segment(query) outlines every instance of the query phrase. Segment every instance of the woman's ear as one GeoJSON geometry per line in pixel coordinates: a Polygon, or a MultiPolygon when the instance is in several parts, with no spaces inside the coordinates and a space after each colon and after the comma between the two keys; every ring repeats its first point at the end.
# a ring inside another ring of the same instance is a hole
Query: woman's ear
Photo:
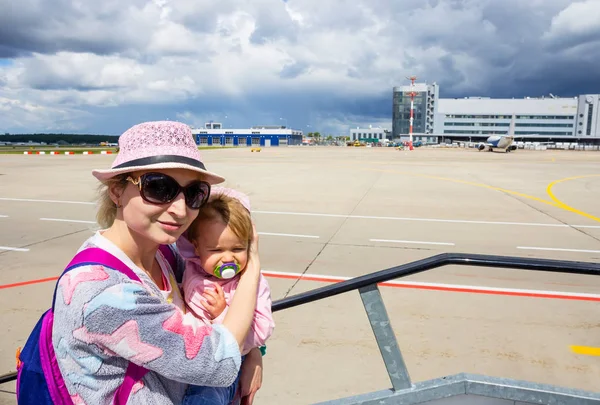
{"type": "Polygon", "coordinates": [[[115,183],[117,184],[111,184],[109,187],[109,194],[111,199],[115,204],[118,208],[122,207],[121,199],[122,193],[123,195],[124,187],[119,183],[115,183]]]}

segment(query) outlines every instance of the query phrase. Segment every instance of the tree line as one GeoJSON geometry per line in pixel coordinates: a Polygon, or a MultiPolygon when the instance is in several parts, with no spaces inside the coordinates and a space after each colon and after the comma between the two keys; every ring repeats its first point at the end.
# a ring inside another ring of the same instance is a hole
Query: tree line
{"type": "Polygon", "coordinates": [[[98,144],[101,142],[117,143],[119,136],[111,135],[99,135],[95,134],[91,135],[83,134],[61,134],[63,133],[55,134],[16,134],[12,135],[6,132],[4,135],[0,135],[0,142],[24,142],[26,143],[30,141],[36,143],[44,142],[48,144],[62,143],[73,144],[80,144],[84,143],[89,144],[98,144]]]}

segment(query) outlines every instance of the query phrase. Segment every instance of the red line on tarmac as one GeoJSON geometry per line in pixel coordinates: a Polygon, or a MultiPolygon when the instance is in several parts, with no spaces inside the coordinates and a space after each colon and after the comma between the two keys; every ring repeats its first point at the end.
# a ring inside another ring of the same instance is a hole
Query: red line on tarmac
{"type": "MultiPolygon", "coordinates": [[[[487,288],[483,287],[471,288],[467,286],[449,286],[424,283],[417,283],[413,284],[394,281],[378,283],[378,285],[388,287],[427,290],[452,292],[473,293],[489,295],[497,295],[538,298],[560,299],[567,300],[600,302],[600,295],[542,291],[536,292],[532,290],[525,290],[494,288],[487,288]]],[[[287,273],[280,273],[268,271],[263,271],[263,275],[267,277],[285,279],[293,279],[297,280],[336,283],[347,280],[349,278],[341,277],[337,277],[308,275],[300,275],[287,273]]]]}
{"type": "Polygon", "coordinates": [[[50,277],[52,278],[48,278],[33,280],[26,281],[17,283],[0,285],[0,289],[5,289],[18,287],[35,284],[47,282],[51,281],[55,281],[59,278],[57,277],[50,277]]]}
{"type": "MultiPolygon", "coordinates": [[[[487,288],[483,287],[471,288],[467,286],[449,286],[424,283],[412,284],[394,281],[378,283],[378,285],[387,287],[426,290],[451,292],[472,293],[490,295],[496,295],[539,298],[600,302],[600,295],[571,293],[550,292],[544,291],[535,292],[532,290],[524,290],[495,288],[487,288]]],[[[337,283],[349,279],[342,277],[335,277],[293,274],[267,271],[263,271],[263,275],[270,278],[287,279],[333,283],[337,283]]],[[[21,282],[17,283],[0,285],[0,289],[6,289],[19,287],[52,281],[56,281],[58,277],[46,278],[21,282]]]]}

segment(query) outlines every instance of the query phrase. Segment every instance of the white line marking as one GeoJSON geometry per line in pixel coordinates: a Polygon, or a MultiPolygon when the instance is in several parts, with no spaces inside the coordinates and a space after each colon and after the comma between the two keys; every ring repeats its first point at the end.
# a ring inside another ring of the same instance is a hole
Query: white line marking
{"type": "Polygon", "coordinates": [[[0,250],[17,251],[21,252],[25,252],[29,251],[29,249],[23,248],[14,248],[10,247],[0,246],[0,250]]]}
{"type": "MultiPolygon", "coordinates": [[[[290,234],[280,233],[258,232],[259,235],[276,236],[292,237],[307,238],[319,238],[319,236],[310,235],[290,234]]],[[[67,219],[51,218],[40,218],[40,220],[45,221],[65,222],[72,223],[96,224],[96,221],[76,220],[67,219]]]]}
{"type": "MultiPolygon", "coordinates": [[[[600,298],[600,294],[581,293],[557,291],[502,288],[480,286],[447,284],[422,282],[400,281],[388,281],[384,284],[396,285],[401,286],[428,287],[451,290],[470,290],[488,292],[494,292],[511,294],[526,294],[575,297],[590,298],[600,298]]],[[[313,280],[321,280],[326,282],[339,281],[344,281],[352,278],[328,275],[307,274],[261,270],[262,274],[266,276],[280,276],[295,277],[300,279],[313,280]]]]}
{"type": "Polygon", "coordinates": [[[319,236],[309,235],[290,234],[278,233],[258,232],[259,235],[278,236],[292,237],[307,238],[320,238],[319,236]]]}
{"type": "MultiPolygon", "coordinates": [[[[501,225],[524,226],[567,228],[571,227],[575,228],[600,229],[600,226],[588,225],[555,224],[543,223],[506,222],[490,221],[458,220],[447,219],[425,218],[392,217],[374,216],[365,216],[353,215],[333,214],[311,213],[282,212],[274,211],[262,211],[258,210],[252,212],[259,214],[286,215],[303,216],[330,217],[335,218],[366,219],[390,220],[397,221],[411,221],[426,222],[449,223],[479,224],[486,225],[501,225]]],[[[91,205],[95,205],[95,202],[70,201],[54,200],[21,199],[13,198],[0,198],[0,201],[11,201],[34,202],[55,203],[76,204],[91,205]]]]}
{"type": "Polygon", "coordinates": [[[92,224],[96,224],[96,222],[95,221],[75,220],[66,219],[48,218],[40,218],[40,220],[45,221],[67,222],[72,223],[81,223],[92,224]]]}
{"type": "Polygon", "coordinates": [[[553,224],[541,223],[506,222],[488,221],[458,220],[445,219],[425,218],[392,217],[374,216],[347,215],[337,214],[304,213],[269,211],[261,211],[257,210],[252,212],[259,214],[285,215],[302,216],[310,216],[325,217],[340,218],[363,219],[391,220],[396,221],[408,221],[427,222],[450,223],[478,224],[489,225],[502,225],[525,226],[551,227],[562,228],[567,228],[571,227],[578,228],[600,229],[600,226],[586,225],[553,224]]]}
{"type": "Polygon", "coordinates": [[[6,215],[0,215],[0,218],[8,218],[8,216],[6,215]]]}
{"type": "Polygon", "coordinates": [[[452,246],[456,246],[455,245],[454,243],[438,242],[413,241],[401,240],[396,240],[374,239],[370,239],[371,242],[378,242],[393,243],[414,244],[438,245],[452,246]]]}
{"type": "Polygon", "coordinates": [[[528,247],[518,246],[517,249],[528,250],[554,251],[572,252],[587,253],[600,253],[600,250],[588,250],[574,249],[556,248],[534,247],[528,247]]]}
{"type": "Polygon", "coordinates": [[[49,200],[29,199],[7,198],[0,198],[0,200],[5,201],[31,202],[57,203],[74,204],[93,205],[96,203],[90,202],[73,201],[57,200],[49,200]]]}

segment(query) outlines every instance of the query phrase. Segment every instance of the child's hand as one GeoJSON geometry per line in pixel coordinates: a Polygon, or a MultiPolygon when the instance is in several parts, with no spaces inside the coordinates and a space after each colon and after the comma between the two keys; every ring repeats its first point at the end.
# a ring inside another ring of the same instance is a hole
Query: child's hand
{"type": "Polygon", "coordinates": [[[214,283],[215,289],[208,289],[202,294],[206,301],[202,303],[204,307],[209,313],[213,319],[217,318],[224,310],[226,306],[225,296],[221,286],[217,283],[214,283]]]}

